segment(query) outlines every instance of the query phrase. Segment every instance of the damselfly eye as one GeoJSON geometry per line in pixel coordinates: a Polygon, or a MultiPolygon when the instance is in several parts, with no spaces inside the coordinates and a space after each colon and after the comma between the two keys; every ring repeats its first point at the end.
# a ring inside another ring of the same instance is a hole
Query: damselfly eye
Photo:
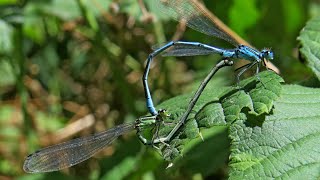
{"type": "Polygon", "coordinates": [[[273,53],[273,52],[268,51],[266,59],[271,60],[273,60],[274,57],[272,56],[274,56],[273,53]]]}
{"type": "Polygon", "coordinates": [[[261,52],[263,56],[263,58],[265,58],[267,60],[273,60],[273,52],[267,49],[263,49],[261,52]]]}

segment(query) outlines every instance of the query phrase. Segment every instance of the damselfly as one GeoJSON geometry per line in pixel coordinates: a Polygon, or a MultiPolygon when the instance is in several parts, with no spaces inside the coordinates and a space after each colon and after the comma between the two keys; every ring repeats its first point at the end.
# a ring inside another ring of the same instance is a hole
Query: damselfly
{"type": "Polygon", "coordinates": [[[159,114],[154,106],[148,84],[148,76],[150,68],[150,65],[154,57],[163,52],[165,52],[164,56],[190,56],[212,54],[220,54],[223,59],[245,59],[251,62],[240,68],[241,69],[237,76],[238,83],[241,75],[247,70],[257,65],[256,74],[259,72],[260,64],[266,60],[273,60],[273,52],[268,49],[264,49],[260,51],[244,45],[239,45],[234,38],[220,28],[215,21],[206,11],[201,5],[193,0],[155,0],[160,10],[171,16],[178,21],[184,21],[189,27],[202,33],[222,39],[237,47],[233,49],[226,49],[215,47],[197,42],[172,41],[157,49],[148,56],[146,66],[143,77],[143,82],[146,100],[146,104],[149,111],[152,115],[159,114]]]}

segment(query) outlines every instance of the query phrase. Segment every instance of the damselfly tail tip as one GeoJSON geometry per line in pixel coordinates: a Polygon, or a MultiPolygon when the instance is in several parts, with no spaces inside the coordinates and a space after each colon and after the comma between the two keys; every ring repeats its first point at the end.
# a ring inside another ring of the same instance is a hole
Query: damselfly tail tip
{"type": "Polygon", "coordinates": [[[171,162],[167,165],[166,169],[168,169],[172,167],[173,167],[174,164],[171,162]]]}

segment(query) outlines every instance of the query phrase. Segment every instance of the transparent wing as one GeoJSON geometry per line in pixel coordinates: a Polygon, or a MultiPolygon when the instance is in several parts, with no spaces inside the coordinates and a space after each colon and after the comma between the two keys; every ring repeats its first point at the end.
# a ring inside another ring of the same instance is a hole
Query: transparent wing
{"type": "MultiPolygon", "coordinates": [[[[176,45],[172,46],[164,51],[162,54],[162,56],[192,56],[203,55],[207,55],[215,53],[219,53],[218,52],[213,50],[214,49],[209,49],[202,46],[195,45],[189,44],[174,44],[176,45]]],[[[163,43],[152,46],[153,51],[154,50],[156,50],[167,44],[168,43],[163,43]]]]}
{"type": "Polygon", "coordinates": [[[25,171],[31,173],[56,171],[62,169],[67,168],[86,160],[93,156],[97,152],[111,143],[119,136],[134,129],[135,123],[129,123],[120,125],[108,130],[91,136],[78,138],[73,140],[41,149],[32,154],[29,155],[25,160],[23,168],[25,171]]]}
{"type": "Polygon", "coordinates": [[[162,55],[165,56],[191,56],[202,55],[206,55],[216,53],[216,52],[210,49],[207,49],[203,47],[188,45],[183,45],[179,44],[172,47],[165,51],[162,55]]]}
{"type": "Polygon", "coordinates": [[[198,49],[192,48],[188,49],[186,48],[182,49],[178,49],[174,48],[175,49],[170,50],[167,52],[163,53],[163,56],[189,56],[206,55],[213,54],[213,51],[208,50],[204,49],[198,49]]]}
{"type": "Polygon", "coordinates": [[[210,17],[204,9],[204,8],[200,6],[192,0],[156,0],[157,4],[157,5],[162,12],[171,16],[176,20],[179,21],[185,21],[189,27],[195,30],[208,35],[217,37],[227,41],[235,46],[237,46],[238,43],[227,33],[217,26],[215,21],[211,18],[210,17]]]}

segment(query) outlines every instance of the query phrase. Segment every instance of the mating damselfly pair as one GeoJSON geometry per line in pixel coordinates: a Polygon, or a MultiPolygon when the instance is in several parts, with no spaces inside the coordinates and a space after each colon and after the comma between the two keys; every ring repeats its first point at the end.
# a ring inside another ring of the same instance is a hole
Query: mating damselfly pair
{"type": "Polygon", "coordinates": [[[261,62],[273,59],[273,53],[266,49],[260,51],[244,45],[240,45],[235,41],[233,37],[221,29],[200,4],[194,0],[155,0],[161,10],[175,19],[179,21],[185,21],[188,27],[208,35],[220,38],[234,45],[235,49],[224,49],[197,42],[175,41],[170,42],[159,48],[149,55],[143,77],[143,82],[145,93],[147,107],[152,116],[138,118],[135,122],[127,124],[123,124],[103,132],[87,137],[80,138],[39,150],[27,157],[24,164],[24,170],[27,172],[47,172],[54,171],[73,166],[91,157],[95,153],[107,146],[119,136],[136,128],[139,139],[145,144],[153,144],[169,142],[174,135],[183,125],[206,85],[217,71],[224,66],[229,66],[233,64],[232,59],[245,59],[251,62],[242,67],[237,77],[237,80],[248,69],[257,65],[256,73],[258,73],[261,62]],[[222,59],[211,71],[202,83],[192,99],[186,111],[180,120],[166,137],[159,137],[154,135],[152,139],[148,140],[141,135],[141,131],[150,126],[157,126],[168,114],[162,110],[158,110],[154,107],[150,91],[148,85],[148,77],[151,63],[154,57],[162,53],[168,56],[190,56],[212,54],[212,53],[221,55],[222,59]]]}

